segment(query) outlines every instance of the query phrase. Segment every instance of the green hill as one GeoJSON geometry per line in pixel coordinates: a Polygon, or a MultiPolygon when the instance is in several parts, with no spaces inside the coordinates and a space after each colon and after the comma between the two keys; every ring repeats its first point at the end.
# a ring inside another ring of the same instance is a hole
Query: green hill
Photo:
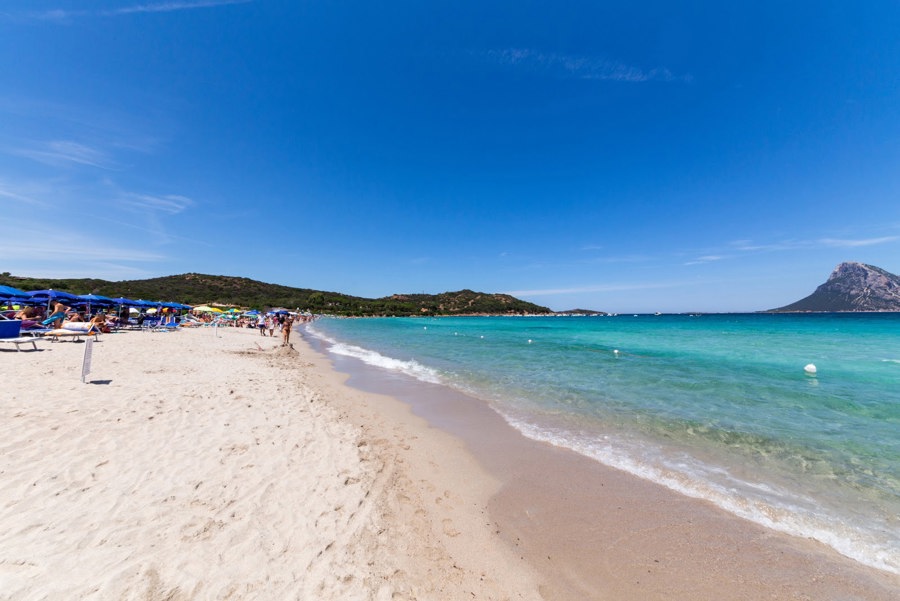
{"type": "Polygon", "coordinates": [[[422,294],[397,295],[376,299],[363,298],[337,293],[265,283],[245,278],[191,273],[140,280],[130,280],[115,282],[97,279],[50,279],[19,277],[6,273],[1,273],[0,283],[25,290],[54,289],[77,294],[92,293],[105,296],[138,299],[172,301],[193,305],[206,304],[231,305],[248,308],[283,307],[337,315],[362,316],[458,315],[463,314],[546,314],[551,310],[507,295],[483,293],[465,290],[434,295],[422,294]]]}

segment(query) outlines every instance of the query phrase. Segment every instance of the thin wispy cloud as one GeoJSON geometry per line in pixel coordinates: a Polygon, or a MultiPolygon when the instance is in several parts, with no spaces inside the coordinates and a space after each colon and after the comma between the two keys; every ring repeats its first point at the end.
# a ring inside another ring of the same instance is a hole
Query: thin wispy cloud
{"type": "Polygon", "coordinates": [[[633,263],[641,263],[655,260],[655,256],[634,254],[632,255],[627,255],[605,256],[598,257],[587,260],[586,262],[592,264],[610,264],[633,263]]]}
{"type": "Polygon", "coordinates": [[[59,227],[44,223],[31,223],[23,219],[0,224],[0,234],[5,241],[4,261],[11,262],[19,260],[36,261],[59,261],[61,257],[65,257],[66,263],[75,264],[82,261],[109,261],[110,257],[122,262],[155,262],[166,258],[158,253],[106,243],[98,239],[96,233],[83,233],[67,227],[59,227]]]}
{"type": "Polygon", "coordinates": [[[838,239],[826,238],[819,240],[823,245],[833,247],[843,247],[848,248],[879,245],[900,240],[900,236],[887,236],[878,238],[860,239],[855,240],[849,239],[838,239]]]}
{"type": "Polygon", "coordinates": [[[498,64],[515,68],[541,72],[560,77],[632,83],[655,81],[688,83],[694,79],[689,75],[676,75],[666,68],[662,67],[643,68],[611,59],[554,53],[549,53],[528,49],[510,48],[486,52],[488,59],[498,64]]]}
{"type": "Polygon", "coordinates": [[[0,120],[6,119],[19,126],[4,132],[2,152],[21,155],[50,156],[56,155],[89,163],[113,164],[119,162],[108,159],[110,155],[121,151],[147,154],[158,151],[168,137],[171,126],[164,114],[168,106],[166,100],[147,92],[139,110],[130,110],[115,102],[80,104],[12,93],[0,92],[0,120]],[[26,133],[34,131],[50,132],[39,139],[26,133]],[[157,110],[147,110],[151,106],[157,110]]]}
{"type": "Polygon", "coordinates": [[[167,195],[159,196],[140,194],[126,194],[122,199],[122,204],[126,205],[139,210],[172,215],[178,214],[194,205],[193,201],[186,197],[178,195],[167,195]]]}
{"type": "Polygon", "coordinates": [[[138,4],[114,9],[98,10],[75,10],[58,8],[37,12],[31,12],[23,15],[28,18],[52,21],[63,21],[75,18],[94,17],[110,17],[146,13],[163,13],[179,11],[212,8],[231,5],[246,4],[255,0],[187,0],[179,1],[138,4]]]}
{"type": "Polygon", "coordinates": [[[122,209],[127,209],[140,220],[140,228],[152,235],[152,243],[156,245],[164,245],[171,244],[179,238],[171,234],[167,225],[168,218],[180,214],[195,205],[194,201],[184,196],[174,194],[164,195],[154,195],[129,192],[120,192],[116,197],[115,205],[122,209]]]}
{"type": "Polygon", "coordinates": [[[46,203],[30,193],[24,193],[15,186],[0,180],[0,202],[18,206],[20,209],[22,205],[31,205],[39,207],[46,206],[46,203]]]}
{"type": "Polygon", "coordinates": [[[748,240],[735,241],[732,246],[735,250],[747,252],[763,252],[810,249],[827,247],[832,248],[851,248],[886,244],[900,240],[900,236],[895,235],[870,238],[844,238],[840,239],[834,238],[822,238],[807,240],[790,239],[772,243],[758,244],[748,240]]]}
{"type": "Polygon", "coordinates": [[[156,227],[145,227],[136,223],[128,222],[110,218],[107,216],[98,216],[96,219],[115,226],[149,234],[157,238],[156,243],[164,242],[179,241],[186,242],[196,246],[201,246],[209,248],[213,248],[217,246],[215,243],[200,239],[195,236],[189,237],[173,235],[161,230],[161,226],[157,223],[151,221],[151,225],[156,227]]]}
{"type": "Polygon", "coordinates": [[[814,239],[791,239],[768,243],[756,243],[747,239],[733,241],[729,246],[730,254],[710,254],[697,257],[684,263],[685,266],[697,265],[736,258],[742,256],[741,254],[812,250],[826,248],[854,248],[881,245],[900,241],[900,236],[895,235],[869,238],[830,238],[826,237],[814,239]]]}
{"type": "Polygon", "coordinates": [[[57,261],[45,266],[30,262],[25,267],[11,266],[9,270],[15,275],[24,275],[29,277],[55,279],[60,278],[64,279],[71,278],[97,278],[112,281],[143,279],[157,275],[157,272],[121,264],[106,262],[87,262],[81,263],[76,266],[60,266],[57,261]]]}
{"type": "Polygon", "coordinates": [[[138,13],[155,13],[206,8],[212,8],[221,6],[239,4],[246,4],[254,0],[197,0],[195,1],[173,2],[166,2],[162,3],[137,5],[113,10],[105,13],[111,15],[120,15],[138,13]]]}
{"type": "Polygon", "coordinates": [[[46,164],[56,166],[67,164],[85,165],[105,169],[116,169],[114,161],[101,150],[70,140],[56,140],[48,142],[34,143],[30,146],[7,150],[11,154],[22,156],[46,164]]]}
{"type": "Polygon", "coordinates": [[[705,255],[697,258],[684,264],[688,266],[707,263],[720,261],[729,257],[718,255],[705,255]]]}

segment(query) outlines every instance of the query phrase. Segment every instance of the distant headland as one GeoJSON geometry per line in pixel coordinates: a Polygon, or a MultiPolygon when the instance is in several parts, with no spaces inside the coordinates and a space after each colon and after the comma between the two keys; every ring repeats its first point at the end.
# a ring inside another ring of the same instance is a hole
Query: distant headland
{"type": "Polygon", "coordinates": [[[818,287],[812,294],[794,303],[768,311],[771,312],[900,312],[900,276],[892,274],[878,267],[856,262],[843,262],[836,267],[826,282],[818,287]]]}

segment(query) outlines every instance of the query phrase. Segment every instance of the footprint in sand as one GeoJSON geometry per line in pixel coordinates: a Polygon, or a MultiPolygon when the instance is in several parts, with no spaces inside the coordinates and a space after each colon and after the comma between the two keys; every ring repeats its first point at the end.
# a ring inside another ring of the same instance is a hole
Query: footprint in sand
{"type": "Polygon", "coordinates": [[[456,530],[451,519],[448,518],[443,520],[442,524],[444,534],[450,537],[455,537],[461,533],[457,530],[456,530]]]}

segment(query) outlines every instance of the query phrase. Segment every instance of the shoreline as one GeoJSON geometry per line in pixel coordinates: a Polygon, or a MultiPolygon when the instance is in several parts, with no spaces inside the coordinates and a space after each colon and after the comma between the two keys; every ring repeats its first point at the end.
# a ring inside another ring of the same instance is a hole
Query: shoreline
{"type": "Polygon", "coordinates": [[[900,590],[900,577],[859,563],[818,542],[784,534],[736,516],[703,500],[692,498],[571,451],[524,437],[484,402],[446,388],[394,374],[389,375],[351,358],[328,355],[327,359],[339,371],[349,374],[348,385],[400,399],[432,426],[462,439],[482,467],[503,483],[499,492],[490,500],[490,513],[502,539],[541,575],[544,590],[551,599],[740,599],[755,598],[893,599],[900,590]]]}
{"type": "Polygon", "coordinates": [[[199,328],[180,332],[107,334],[95,344],[89,384],[79,381],[84,343],[43,342],[38,352],[1,352],[0,369],[5,385],[0,408],[0,599],[285,599],[663,599],[894,599],[900,579],[845,559],[821,544],[782,535],[571,452],[524,438],[482,401],[317,352],[299,332],[291,350],[253,330],[199,328]]]}

